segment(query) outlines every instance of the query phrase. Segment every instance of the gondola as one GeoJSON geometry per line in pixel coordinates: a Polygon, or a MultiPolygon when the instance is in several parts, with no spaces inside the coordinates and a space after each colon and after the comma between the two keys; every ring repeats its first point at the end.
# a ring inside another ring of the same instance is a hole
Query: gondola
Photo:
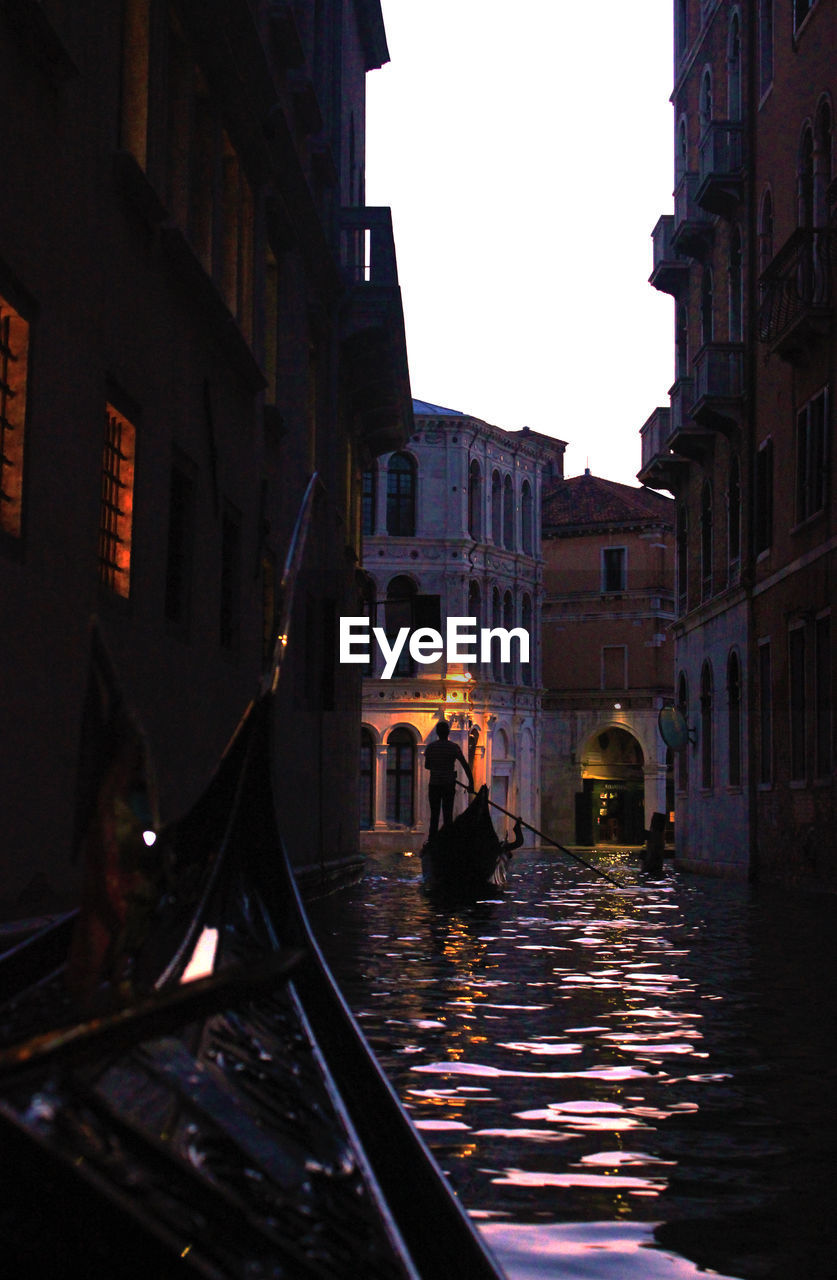
{"type": "Polygon", "coordinates": [[[421,850],[422,880],[424,889],[429,893],[439,895],[473,895],[482,891],[504,887],[507,880],[508,846],[498,839],[489,811],[488,787],[483,785],[464,811],[427,841],[421,850]]]}
{"type": "MultiPolygon", "coordinates": [[[[430,1156],[357,1027],[313,937],[278,828],[271,778],[272,695],[274,681],[251,704],[203,796],[185,817],[158,832],[151,851],[130,863],[119,917],[104,948],[89,945],[109,915],[89,893],[78,912],[62,918],[0,958],[0,1154],[4,1191],[0,1212],[0,1245],[8,1273],[17,1277],[198,1277],[335,1280],[360,1274],[372,1280],[432,1280],[449,1273],[498,1280],[502,1274],[430,1156]]],[[[111,749],[132,759],[121,775],[121,865],[125,871],[126,804],[141,837],[145,804],[130,732],[110,735],[111,749]]]]}

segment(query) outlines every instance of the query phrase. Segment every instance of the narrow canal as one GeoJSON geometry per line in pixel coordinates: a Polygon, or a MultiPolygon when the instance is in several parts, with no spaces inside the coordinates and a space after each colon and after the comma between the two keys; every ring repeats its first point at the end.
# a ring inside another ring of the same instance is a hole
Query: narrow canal
{"type": "Polygon", "coordinates": [[[440,909],[421,893],[418,860],[397,856],[374,859],[361,883],[317,904],[311,915],[323,949],[366,1036],[436,1159],[512,1280],[687,1280],[706,1275],[746,1280],[834,1280],[837,1275],[837,1018],[837,937],[833,899],[796,899],[667,871],[659,882],[644,880],[637,864],[618,854],[601,864],[626,884],[622,892],[557,854],[522,850],[515,855],[506,891],[462,910],[440,909]]]}

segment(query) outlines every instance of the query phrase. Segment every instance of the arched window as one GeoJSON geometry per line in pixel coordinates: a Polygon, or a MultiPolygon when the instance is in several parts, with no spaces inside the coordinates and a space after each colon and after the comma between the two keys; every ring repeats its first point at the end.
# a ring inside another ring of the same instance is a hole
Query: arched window
{"type": "Polygon", "coordinates": [[[708,265],[704,265],[702,272],[700,306],[701,341],[704,345],[713,341],[714,331],[714,290],[712,270],[708,265]]]}
{"type": "Polygon", "coordinates": [[[773,78],[773,0],[759,0],[759,80],[760,96],[764,95],[771,86],[773,78]]]}
{"type": "Polygon", "coordinates": [[[832,160],[832,114],[829,102],[823,99],[818,108],[815,121],[814,146],[814,218],[816,228],[825,228],[828,223],[828,189],[831,183],[833,167],[832,160]]]}
{"type": "Polygon", "coordinates": [[[701,597],[704,601],[712,595],[713,583],[713,514],[712,491],[711,483],[706,479],[703,486],[701,496],[701,597]]]}
{"type": "Polygon", "coordinates": [[[687,611],[688,597],[688,512],[684,501],[679,501],[676,511],[676,580],[678,604],[678,614],[682,615],[687,611]]]}
{"type": "Polygon", "coordinates": [[[682,57],[688,45],[688,0],[677,0],[675,11],[675,47],[678,58],[682,57]]]}
{"type": "Polygon", "coordinates": [[[713,682],[711,665],[707,660],[703,666],[701,673],[701,691],[700,695],[701,717],[701,786],[705,789],[711,789],[713,782],[713,682]]]}
{"type": "Polygon", "coordinates": [[[405,728],[396,728],[390,733],[387,744],[387,822],[410,827],[414,822],[415,756],[415,743],[412,734],[405,728]]]}
{"type": "Polygon", "coordinates": [[[730,240],[729,269],[729,336],[731,342],[741,342],[743,329],[743,264],[741,234],[737,225],[732,228],[730,240]]]}
{"type": "Polygon", "coordinates": [[[522,596],[521,611],[521,626],[528,634],[530,638],[529,651],[530,661],[526,663],[521,663],[521,680],[524,685],[530,686],[534,683],[533,674],[533,659],[535,651],[535,638],[532,633],[533,621],[532,599],[527,593],[522,596]]]}
{"type": "MultiPolygon", "coordinates": [[[[412,629],[414,625],[414,606],[417,589],[415,583],[405,575],[399,575],[391,580],[387,588],[387,596],[385,608],[385,629],[388,640],[391,646],[402,628],[412,629]]],[[[415,663],[410,654],[406,643],[402,648],[397,661],[394,674],[400,676],[415,674],[415,663]]]]}
{"type": "Polygon", "coordinates": [[[365,536],[371,536],[375,531],[376,484],[377,474],[376,469],[372,467],[363,471],[362,480],[361,533],[365,536]]]}
{"type": "MultiPolygon", "coordinates": [[[[508,633],[514,628],[514,608],[512,595],[510,591],[506,591],[503,601],[503,626],[508,633]]],[[[502,669],[504,683],[514,683],[514,663],[511,644],[509,644],[509,661],[505,662],[502,669]]]]}
{"type": "Polygon", "coordinates": [[[482,476],[479,462],[474,458],[470,463],[469,472],[468,503],[468,528],[470,537],[477,542],[482,538],[482,476]]]}
{"type": "Polygon", "coordinates": [[[397,453],[390,457],[387,473],[387,533],[396,536],[415,536],[416,492],[416,466],[414,460],[406,454],[397,453]]]}
{"type": "MultiPolygon", "coordinates": [[[[689,746],[687,745],[678,754],[678,789],[683,792],[688,792],[689,772],[689,746]]],[[[681,671],[679,675],[677,687],[677,706],[684,719],[688,723],[689,706],[688,701],[688,686],[685,673],[681,671]]]]}
{"type": "Polygon", "coordinates": [[[502,482],[499,472],[495,470],[492,476],[491,499],[491,514],[492,540],[496,546],[502,546],[502,482]]]}
{"type": "MultiPolygon", "coordinates": [[[[476,581],[471,581],[469,585],[468,602],[468,612],[467,616],[476,620],[475,627],[478,638],[482,623],[482,604],[480,587],[476,581]]],[[[475,647],[477,657],[475,662],[471,664],[471,668],[477,676],[479,669],[479,646],[478,641],[475,647]]]]}
{"type": "Polygon", "coordinates": [[[730,21],[727,58],[728,90],[728,119],[732,122],[737,122],[741,120],[742,111],[741,80],[741,53],[740,20],[738,13],[734,12],[730,21]]]}
{"type": "Polygon", "coordinates": [[[534,545],[533,532],[534,528],[533,513],[533,497],[531,485],[528,480],[524,480],[522,488],[521,501],[522,535],[522,549],[525,554],[530,555],[534,554],[534,545]]]}
{"type": "Polygon", "coordinates": [[[374,808],[375,788],[375,745],[374,738],[370,730],[362,727],[360,746],[360,828],[366,830],[373,828],[375,820],[374,808]]]}
{"type": "Polygon", "coordinates": [[[706,67],[701,82],[699,104],[701,131],[703,131],[711,122],[713,118],[713,107],[712,78],[710,69],[706,67]]]}
{"type": "Polygon", "coordinates": [[[737,454],[733,454],[730,463],[728,493],[728,557],[730,582],[737,581],[740,569],[741,547],[741,497],[740,466],[737,454]]]}
{"type": "Polygon", "coordinates": [[[814,227],[814,147],[813,134],[810,126],[806,126],[803,132],[799,153],[798,170],[798,225],[809,231],[814,227]]]}
{"type": "Polygon", "coordinates": [[[507,475],[504,480],[503,487],[503,545],[506,549],[513,550],[515,541],[514,534],[515,517],[513,487],[511,477],[507,475]]]}
{"type": "Polygon", "coordinates": [[[741,678],[739,658],[734,650],[729,653],[727,668],[728,723],[728,758],[729,786],[734,787],[741,786],[741,678]]]}
{"type": "MultiPolygon", "coordinates": [[[[491,641],[491,669],[492,679],[496,682],[502,681],[502,666],[500,656],[500,640],[494,637],[491,641]]],[[[499,589],[495,587],[492,596],[492,628],[502,627],[502,607],[499,589]]]]}

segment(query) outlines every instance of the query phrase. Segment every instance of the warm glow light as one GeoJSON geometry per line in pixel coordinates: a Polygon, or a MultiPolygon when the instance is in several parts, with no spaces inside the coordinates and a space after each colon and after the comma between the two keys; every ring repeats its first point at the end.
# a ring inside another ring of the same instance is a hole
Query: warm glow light
{"type": "Polygon", "coordinates": [[[143,839],[147,847],[151,847],[155,844],[157,837],[156,832],[149,829],[144,831],[143,832],[143,839]]]}
{"type": "Polygon", "coordinates": [[[212,974],[218,941],[218,929],[204,927],[187,966],[180,980],[181,985],[212,974]]]}
{"type": "Polygon", "coordinates": [[[621,703],[617,701],[614,705],[614,709],[617,710],[621,710],[621,703]]]}

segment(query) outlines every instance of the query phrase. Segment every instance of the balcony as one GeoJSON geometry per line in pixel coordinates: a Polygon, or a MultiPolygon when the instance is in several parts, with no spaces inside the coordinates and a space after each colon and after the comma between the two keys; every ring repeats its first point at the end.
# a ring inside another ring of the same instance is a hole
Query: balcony
{"type": "Polygon", "coordinates": [[[352,207],[341,210],[339,228],[340,266],[345,288],[341,334],[342,369],[347,383],[356,432],[371,457],[399,448],[413,432],[412,405],[403,315],[390,208],[352,207]]]}
{"type": "Polygon", "coordinates": [[[784,359],[793,362],[803,359],[830,328],[833,315],[835,237],[832,229],[798,228],[775,257],[760,279],[761,302],[758,318],[759,339],[784,359]]]}
{"type": "Polygon", "coordinates": [[[689,415],[698,426],[728,434],[740,420],[744,390],[744,349],[742,344],[707,343],[699,351],[695,359],[694,400],[689,415]]]}
{"type": "Polygon", "coordinates": [[[671,432],[670,420],[672,411],[666,407],[658,407],[652,414],[640,430],[642,467],[637,476],[641,483],[655,489],[664,489],[674,492],[678,476],[688,464],[685,459],[671,452],[668,442],[671,432]]]}
{"type": "Polygon", "coordinates": [[[667,443],[670,450],[688,461],[701,461],[714,444],[714,430],[694,421],[692,417],[692,408],[695,398],[695,384],[693,378],[678,378],[670,392],[670,432],[667,443]]]}
{"type": "Polygon", "coordinates": [[[689,259],[678,253],[672,246],[675,220],[673,215],[668,214],[660,217],[652,233],[653,255],[653,270],[648,282],[658,290],[677,297],[687,287],[690,267],[689,259]]]}
{"type": "Polygon", "coordinates": [[[698,182],[695,197],[700,207],[712,214],[728,218],[733,216],[744,192],[744,163],[743,126],[739,123],[721,122],[715,121],[708,125],[700,141],[698,182]]]}
{"type": "Polygon", "coordinates": [[[675,188],[674,197],[675,202],[674,225],[671,240],[671,246],[676,252],[702,262],[712,244],[714,233],[714,225],[711,217],[698,203],[696,198],[699,182],[699,173],[690,172],[683,175],[675,188]]]}

